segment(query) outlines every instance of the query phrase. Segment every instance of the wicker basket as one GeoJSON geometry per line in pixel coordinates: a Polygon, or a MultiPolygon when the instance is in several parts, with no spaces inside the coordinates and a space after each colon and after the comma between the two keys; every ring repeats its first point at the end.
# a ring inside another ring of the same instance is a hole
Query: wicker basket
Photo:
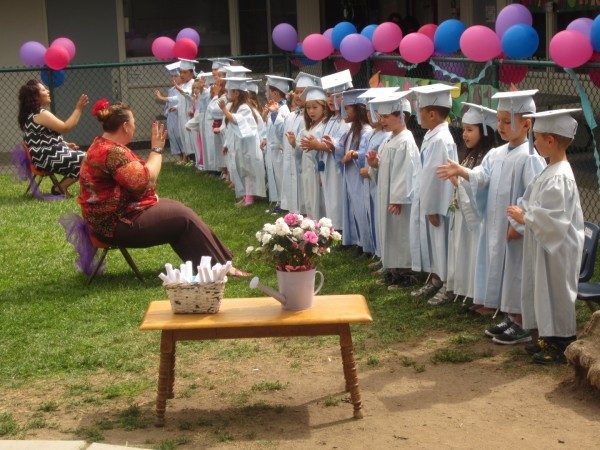
{"type": "Polygon", "coordinates": [[[171,305],[173,312],[177,314],[182,313],[213,314],[218,312],[224,293],[225,282],[216,282],[212,283],[192,284],[177,284],[165,286],[171,305]]]}

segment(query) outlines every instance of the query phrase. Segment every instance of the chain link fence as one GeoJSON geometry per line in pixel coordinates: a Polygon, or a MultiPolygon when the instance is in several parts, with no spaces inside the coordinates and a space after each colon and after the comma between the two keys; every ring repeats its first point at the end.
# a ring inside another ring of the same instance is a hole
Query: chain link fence
{"type": "MultiPolygon", "coordinates": [[[[518,82],[519,89],[540,89],[535,99],[539,111],[580,106],[582,91],[589,98],[591,115],[600,121],[600,91],[591,80],[600,80],[600,64],[578,68],[572,76],[550,61],[495,61],[488,63],[477,63],[459,57],[433,58],[430,62],[408,66],[397,56],[389,55],[374,56],[363,63],[349,63],[339,57],[331,57],[318,63],[289,55],[271,54],[239,56],[235,57],[236,62],[252,70],[252,78],[262,80],[259,98],[264,103],[265,74],[278,74],[294,78],[301,71],[320,76],[350,68],[356,88],[367,88],[370,81],[405,89],[431,79],[454,83],[459,86],[451,114],[451,130],[459,148],[463,142],[460,121],[462,113],[461,101],[468,101],[494,107],[491,97],[497,90],[509,90],[511,81],[518,82]]],[[[136,115],[137,135],[132,147],[141,150],[148,149],[149,124],[158,118],[163,118],[163,104],[155,100],[153,92],[157,88],[165,94],[171,80],[162,62],[141,60],[123,63],[74,66],[58,72],[23,69],[0,69],[0,82],[3,88],[0,98],[0,174],[11,174],[10,150],[21,141],[21,131],[17,125],[18,89],[29,79],[40,79],[50,88],[53,112],[59,117],[65,119],[70,115],[80,95],[86,92],[92,104],[99,98],[105,97],[112,101],[124,101],[131,105],[136,115]]],[[[592,131],[583,113],[575,114],[580,124],[574,141],[569,149],[569,158],[575,172],[586,220],[600,223],[600,205],[598,175],[595,146],[600,140],[599,128],[592,131]]],[[[88,108],[77,127],[65,137],[85,149],[101,131],[100,125],[91,115],[88,108]]],[[[409,125],[419,145],[425,132],[412,117],[409,125]]],[[[210,71],[211,62],[202,58],[197,66],[197,70],[210,71]]]]}

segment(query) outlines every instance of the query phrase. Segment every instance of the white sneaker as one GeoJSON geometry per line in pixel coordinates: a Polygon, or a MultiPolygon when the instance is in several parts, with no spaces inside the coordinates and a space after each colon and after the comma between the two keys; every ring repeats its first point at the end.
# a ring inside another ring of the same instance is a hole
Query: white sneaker
{"type": "Polygon", "coordinates": [[[442,286],[436,294],[426,302],[430,305],[435,306],[436,306],[451,302],[453,296],[449,296],[446,290],[445,286],[442,286]]]}
{"type": "Polygon", "coordinates": [[[414,291],[412,291],[410,295],[414,298],[427,297],[434,295],[442,286],[436,286],[431,283],[427,283],[420,288],[414,291]]]}

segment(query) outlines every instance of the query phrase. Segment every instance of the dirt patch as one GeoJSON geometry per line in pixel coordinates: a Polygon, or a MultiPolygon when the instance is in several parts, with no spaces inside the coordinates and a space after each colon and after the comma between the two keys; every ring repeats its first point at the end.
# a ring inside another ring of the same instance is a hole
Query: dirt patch
{"type": "Polygon", "coordinates": [[[156,372],[126,375],[97,374],[81,381],[67,378],[1,389],[0,410],[10,412],[21,430],[16,437],[31,439],[66,439],[78,436],[107,443],[153,448],[196,449],[216,446],[224,448],[390,448],[394,447],[421,448],[445,447],[464,448],[520,447],[525,448],[596,448],[600,431],[600,396],[570,381],[572,373],[569,367],[539,367],[531,365],[521,350],[500,348],[486,341],[478,341],[465,346],[460,341],[448,344],[448,336],[440,335],[417,343],[396,345],[380,353],[359,355],[359,377],[364,410],[364,420],[352,420],[352,407],[345,392],[339,349],[332,340],[300,353],[303,359],[298,359],[294,346],[288,347],[266,340],[254,341],[261,351],[218,359],[205,352],[183,351],[177,365],[175,398],[168,401],[165,428],[154,428],[153,423],[156,372]],[[465,363],[432,363],[432,355],[449,346],[460,354],[474,354],[473,361],[465,363]]]}

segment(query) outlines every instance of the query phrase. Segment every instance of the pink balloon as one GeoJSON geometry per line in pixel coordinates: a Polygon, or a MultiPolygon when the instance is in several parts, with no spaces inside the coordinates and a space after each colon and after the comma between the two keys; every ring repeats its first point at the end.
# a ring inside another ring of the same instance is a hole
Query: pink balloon
{"type": "Polygon", "coordinates": [[[399,47],[402,58],[408,62],[413,64],[417,64],[425,61],[430,58],[434,51],[434,45],[432,40],[424,34],[416,32],[417,33],[411,33],[405,36],[401,41],[399,47]]]}
{"type": "Polygon", "coordinates": [[[582,33],[587,37],[590,38],[592,25],[594,21],[589,18],[578,18],[569,23],[565,30],[576,31],[582,33]]]}
{"type": "Polygon", "coordinates": [[[64,48],[60,46],[50,46],[44,56],[44,61],[48,67],[54,70],[62,70],[68,65],[69,61],[69,55],[68,51],[64,48]]]}
{"type": "Polygon", "coordinates": [[[323,31],[323,36],[327,39],[328,39],[331,44],[332,42],[332,36],[333,28],[328,28],[324,33],[323,31]]]}
{"type": "Polygon", "coordinates": [[[175,41],[167,36],[162,36],[155,39],[152,44],[152,54],[158,59],[163,60],[167,60],[174,59],[175,57],[174,49],[175,45],[175,41]]]}
{"type": "Polygon", "coordinates": [[[353,76],[357,74],[360,70],[362,63],[360,62],[351,62],[346,60],[342,58],[336,58],[334,61],[334,66],[336,71],[340,71],[348,69],[353,76]]]}
{"type": "Polygon", "coordinates": [[[175,42],[173,49],[174,53],[177,58],[189,59],[193,59],[197,56],[198,48],[194,41],[188,38],[182,38],[175,42]]]}
{"type": "Polygon", "coordinates": [[[393,52],[399,45],[403,37],[402,31],[398,25],[393,22],[384,22],[376,28],[373,34],[372,41],[375,51],[382,52],[393,52]]]}
{"type": "Polygon", "coordinates": [[[593,51],[591,44],[590,39],[583,34],[576,31],[566,30],[558,33],[550,40],[549,51],[551,59],[557,64],[562,67],[569,68],[574,68],[583,65],[592,57],[593,51]]]}
{"type": "Polygon", "coordinates": [[[76,49],[75,45],[72,40],[66,37],[59,37],[52,42],[51,45],[52,46],[58,45],[66,49],[69,54],[69,60],[73,59],[76,53],[76,49]]]}
{"type": "Polygon", "coordinates": [[[460,41],[460,46],[461,50],[466,57],[474,61],[481,62],[489,61],[501,54],[501,44],[498,35],[491,29],[485,26],[479,25],[468,27],[461,36],[460,41]]]}
{"type": "Polygon", "coordinates": [[[434,36],[437,29],[437,25],[430,23],[431,24],[426,24],[420,27],[418,31],[418,33],[420,33],[424,34],[430,38],[433,43],[434,39],[434,36]]]}
{"type": "MultiPolygon", "coordinates": [[[[589,73],[590,79],[595,86],[600,87],[600,69],[589,69],[589,73]]],[[[594,52],[592,56],[589,61],[590,62],[596,62],[600,61],[600,52],[594,52]]]]}
{"type": "Polygon", "coordinates": [[[309,59],[317,61],[322,60],[326,58],[332,54],[334,49],[332,43],[323,35],[316,33],[308,35],[303,42],[303,52],[309,59]]]}

